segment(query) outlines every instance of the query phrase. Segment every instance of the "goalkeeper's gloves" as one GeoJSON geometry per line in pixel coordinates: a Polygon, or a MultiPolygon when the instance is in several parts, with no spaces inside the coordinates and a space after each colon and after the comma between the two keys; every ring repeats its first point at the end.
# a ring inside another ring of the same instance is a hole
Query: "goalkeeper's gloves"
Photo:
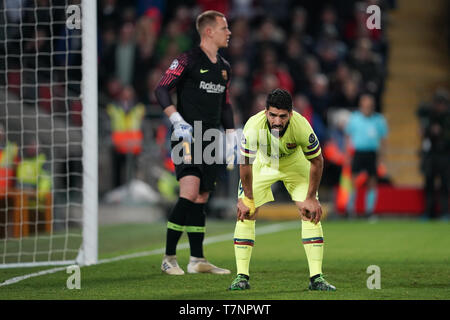
{"type": "Polygon", "coordinates": [[[226,140],[225,161],[226,159],[227,169],[229,170],[233,170],[234,168],[237,156],[237,147],[238,143],[237,138],[237,132],[234,130],[230,132],[227,132],[225,136],[226,140]]]}
{"type": "Polygon", "coordinates": [[[169,118],[173,126],[173,135],[178,139],[182,139],[185,141],[192,142],[193,138],[192,135],[193,129],[191,125],[185,121],[182,117],[178,112],[174,112],[169,118]]]}

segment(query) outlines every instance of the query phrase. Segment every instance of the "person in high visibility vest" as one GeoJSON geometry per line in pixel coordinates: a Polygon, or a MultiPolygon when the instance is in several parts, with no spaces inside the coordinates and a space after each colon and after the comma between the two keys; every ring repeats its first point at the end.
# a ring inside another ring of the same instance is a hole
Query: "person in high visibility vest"
{"type": "Polygon", "coordinates": [[[120,97],[120,101],[108,104],[106,110],[111,120],[111,136],[113,147],[113,166],[114,186],[117,187],[122,184],[122,169],[128,158],[132,162],[133,168],[136,164],[137,156],[142,152],[143,136],[142,125],[142,121],[145,114],[145,106],[141,103],[135,103],[135,96],[134,89],[127,85],[122,91],[120,97]]]}
{"type": "Polygon", "coordinates": [[[0,192],[6,192],[8,188],[12,188],[14,185],[15,168],[17,164],[17,160],[18,148],[17,144],[9,141],[6,136],[3,124],[0,123],[0,192]]]}
{"type": "Polygon", "coordinates": [[[47,196],[51,191],[52,185],[52,179],[50,173],[45,168],[47,164],[47,159],[45,153],[39,153],[38,142],[34,140],[28,143],[30,144],[24,146],[23,155],[17,166],[16,177],[17,181],[16,184],[17,188],[24,190],[29,189],[36,190],[38,196],[39,204],[44,204],[47,196]]]}

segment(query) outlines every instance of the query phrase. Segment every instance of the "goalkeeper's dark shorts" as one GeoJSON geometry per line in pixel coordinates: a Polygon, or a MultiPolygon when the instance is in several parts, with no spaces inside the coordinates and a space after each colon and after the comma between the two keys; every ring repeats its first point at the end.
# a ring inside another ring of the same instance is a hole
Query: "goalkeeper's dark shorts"
{"type": "Polygon", "coordinates": [[[375,177],[377,174],[377,153],[374,151],[356,151],[353,158],[352,165],[352,173],[357,174],[364,171],[370,176],[375,177]]]}
{"type": "Polygon", "coordinates": [[[200,192],[211,192],[215,190],[217,176],[222,164],[213,163],[211,164],[205,163],[205,159],[203,159],[203,154],[205,148],[210,142],[203,142],[201,149],[196,150],[195,143],[188,144],[187,142],[173,141],[171,142],[172,150],[172,160],[174,161],[176,178],[179,180],[186,176],[197,176],[200,180],[200,192]],[[197,157],[202,157],[201,160],[197,157]],[[198,160],[196,162],[196,156],[198,160]]]}

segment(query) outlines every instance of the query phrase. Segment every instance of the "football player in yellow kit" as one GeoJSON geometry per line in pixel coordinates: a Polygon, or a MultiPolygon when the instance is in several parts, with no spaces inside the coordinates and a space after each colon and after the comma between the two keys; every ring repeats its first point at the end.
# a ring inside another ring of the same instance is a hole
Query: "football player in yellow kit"
{"type": "Polygon", "coordinates": [[[310,273],[309,290],[335,291],[336,289],[323,278],[322,271],[323,245],[323,234],[320,220],[323,212],[317,195],[323,169],[323,160],[320,144],[313,130],[307,120],[297,112],[293,111],[292,97],[286,90],[276,89],[268,95],[266,109],[256,114],[249,119],[244,127],[240,150],[244,160],[240,167],[240,180],[238,194],[237,219],[234,237],[234,243],[237,268],[237,276],[230,286],[229,290],[242,290],[249,289],[249,267],[252,250],[255,242],[255,223],[259,207],[266,203],[274,200],[270,185],[278,181],[282,181],[299,210],[302,221],[302,241],[306,252],[310,273]]]}

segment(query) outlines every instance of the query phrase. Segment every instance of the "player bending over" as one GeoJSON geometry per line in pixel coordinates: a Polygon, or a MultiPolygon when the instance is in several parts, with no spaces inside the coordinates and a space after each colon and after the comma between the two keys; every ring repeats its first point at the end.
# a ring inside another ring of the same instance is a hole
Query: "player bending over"
{"type": "Polygon", "coordinates": [[[249,267],[252,251],[255,241],[255,222],[259,207],[266,203],[274,200],[271,190],[271,185],[281,179],[299,210],[302,221],[302,240],[306,253],[310,274],[309,290],[333,291],[337,290],[323,278],[322,271],[323,247],[323,234],[320,220],[323,212],[317,195],[323,169],[323,159],[319,142],[310,125],[305,118],[293,110],[292,97],[286,90],[276,89],[267,96],[266,110],[260,112],[251,117],[245,125],[241,145],[241,155],[245,158],[240,167],[240,180],[238,193],[237,214],[237,220],[234,236],[234,244],[237,269],[237,276],[228,289],[233,290],[242,290],[249,289],[249,267]]]}

